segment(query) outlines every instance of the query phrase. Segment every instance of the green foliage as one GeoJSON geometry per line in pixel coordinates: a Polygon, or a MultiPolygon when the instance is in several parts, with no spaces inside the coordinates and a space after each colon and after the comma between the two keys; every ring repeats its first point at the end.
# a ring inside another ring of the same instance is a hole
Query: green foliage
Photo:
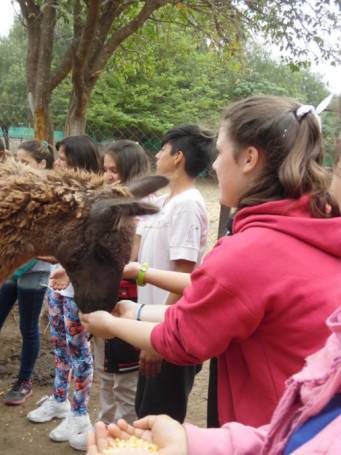
{"type": "Polygon", "coordinates": [[[278,63],[271,59],[269,55],[260,49],[252,49],[245,60],[244,69],[240,77],[236,82],[232,92],[232,98],[242,98],[253,95],[264,94],[268,94],[293,97],[303,103],[307,103],[317,105],[328,93],[326,88],[317,75],[312,74],[309,70],[303,67],[295,67],[282,63],[278,63]]]}
{"type": "Polygon", "coordinates": [[[202,121],[209,123],[216,120],[220,106],[228,101],[228,93],[223,90],[230,72],[229,65],[212,49],[204,43],[193,42],[191,37],[180,31],[175,31],[171,34],[160,35],[157,43],[151,42],[143,49],[134,50],[134,43],[116,53],[115,57],[105,70],[94,91],[88,113],[88,128],[104,130],[109,134],[127,134],[126,130],[142,131],[146,135],[159,135],[174,124],[202,121]]]}
{"type": "MultiPolygon", "coordinates": [[[[292,96],[302,102],[317,105],[327,94],[325,86],[308,68],[275,62],[263,50],[252,48],[246,54],[240,50],[235,56],[229,49],[217,45],[198,31],[194,33],[179,25],[166,22],[166,12],[162,10],[158,19],[163,21],[150,21],[119,48],[104,70],[93,92],[88,113],[87,132],[99,141],[120,137],[127,137],[142,141],[152,150],[158,147],[158,139],[169,128],[177,124],[197,122],[207,126],[217,127],[222,109],[233,100],[256,94],[267,94],[292,96]]],[[[8,39],[0,39],[0,102],[2,106],[2,119],[7,118],[11,125],[28,124],[29,117],[26,98],[25,69],[25,34],[20,23],[15,25],[8,39]]],[[[72,86],[68,77],[57,87],[51,99],[51,114],[55,129],[64,129],[72,86]]],[[[335,118],[329,114],[323,114],[323,120],[328,149],[331,153],[334,145],[335,118]]],[[[70,28],[66,25],[57,29],[55,60],[67,49],[65,43],[70,35],[70,28]]]]}
{"type": "Polygon", "coordinates": [[[269,56],[253,48],[249,54],[236,56],[225,53],[210,42],[204,39],[196,39],[178,27],[174,26],[158,30],[158,40],[147,41],[151,32],[148,25],[124,45],[115,55],[103,73],[94,91],[88,113],[88,131],[99,131],[101,137],[134,137],[140,141],[143,137],[160,136],[167,129],[176,124],[195,122],[216,126],[222,110],[230,101],[256,94],[267,94],[291,96],[301,101],[317,105],[327,93],[323,83],[306,68],[293,72],[289,65],[274,62],[269,56]]]}
{"type": "Polygon", "coordinates": [[[24,30],[20,24],[16,21],[8,37],[9,38],[0,38],[0,124],[6,126],[13,124],[27,124],[28,110],[26,99],[25,62],[26,48],[22,45],[26,42],[24,30]]]}

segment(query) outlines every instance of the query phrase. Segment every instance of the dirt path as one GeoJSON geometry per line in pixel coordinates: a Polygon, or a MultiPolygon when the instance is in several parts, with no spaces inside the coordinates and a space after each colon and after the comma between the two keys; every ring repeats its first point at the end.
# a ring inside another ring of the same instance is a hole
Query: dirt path
{"type": "MultiPolygon", "coordinates": [[[[70,455],[76,452],[67,443],[54,443],[48,437],[48,433],[58,424],[58,420],[43,424],[32,424],[27,420],[26,415],[30,410],[35,408],[35,404],[42,396],[51,394],[51,387],[53,376],[53,358],[50,352],[48,334],[46,333],[43,337],[40,357],[37,364],[35,377],[33,394],[24,405],[16,407],[9,407],[0,402],[0,455],[35,455],[39,454],[58,455],[70,455]]],[[[13,380],[18,369],[19,359],[17,352],[20,347],[20,337],[17,322],[11,316],[1,332],[0,357],[0,400],[13,380]]],[[[199,425],[205,426],[206,412],[207,370],[206,364],[204,369],[197,377],[196,383],[191,395],[188,416],[188,420],[199,425]]],[[[90,411],[93,422],[97,414],[98,385],[96,379],[91,392],[90,411]]]]}
{"type": "MultiPolygon", "coordinates": [[[[8,319],[1,332],[0,339],[0,455],[69,455],[77,453],[67,443],[53,443],[48,436],[49,431],[57,425],[59,421],[55,421],[45,424],[32,424],[27,420],[26,415],[30,410],[36,407],[36,403],[42,396],[51,394],[51,388],[53,377],[53,358],[50,351],[49,336],[46,326],[46,318],[42,316],[42,346],[35,372],[33,394],[22,407],[6,407],[1,401],[4,394],[15,377],[18,371],[20,348],[20,334],[18,326],[18,314],[14,311],[8,319]]],[[[205,426],[206,418],[206,406],[208,371],[208,365],[207,363],[197,377],[190,399],[187,420],[198,425],[205,426]]],[[[216,186],[212,183],[203,181],[199,185],[206,202],[210,220],[209,233],[209,248],[213,245],[216,237],[219,212],[216,186]]],[[[95,380],[91,395],[90,410],[93,422],[97,414],[98,392],[98,385],[95,380]]]]}

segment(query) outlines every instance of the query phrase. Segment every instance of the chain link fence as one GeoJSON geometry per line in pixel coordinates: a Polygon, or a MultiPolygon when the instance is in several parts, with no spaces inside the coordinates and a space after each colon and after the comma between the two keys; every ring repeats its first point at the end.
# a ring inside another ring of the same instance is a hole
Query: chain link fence
{"type": "MultiPolygon", "coordinates": [[[[0,136],[9,150],[15,152],[20,144],[24,141],[34,139],[34,134],[33,121],[31,113],[27,105],[0,103],[0,136]]],[[[140,143],[147,153],[152,158],[160,148],[163,132],[158,134],[150,132],[147,127],[144,129],[133,126],[128,126],[120,128],[115,127],[114,120],[112,129],[104,128],[100,128],[92,118],[87,124],[86,132],[99,146],[102,151],[113,141],[120,139],[129,139],[140,143]]],[[[338,97],[340,105],[339,110],[332,112],[326,112],[323,121],[324,143],[326,153],[325,166],[332,167],[335,160],[335,139],[341,131],[341,96],[338,97]]],[[[64,125],[67,114],[66,110],[52,109],[51,116],[55,126],[54,133],[54,142],[61,140],[64,136],[64,125]]]]}
{"type": "MultiPolygon", "coordinates": [[[[25,141],[34,139],[34,132],[32,115],[29,109],[20,105],[9,105],[4,103],[0,103],[0,137],[3,141],[5,145],[10,151],[15,152],[21,143],[25,141]]],[[[161,134],[155,134],[141,130],[135,127],[129,127],[118,129],[113,126],[112,131],[108,132],[107,127],[104,132],[92,122],[88,122],[86,132],[99,146],[103,151],[113,140],[124,139],[129,139],[140,143],[151,158],[159,150],[162,138],[161,134]]],[[[66,119],[67,112],[57,111],[51,112],[51,118],[55,120],[54,137],[54,142],[60,141],[64,136],[63,125],[61,118],[66,119]]]]}

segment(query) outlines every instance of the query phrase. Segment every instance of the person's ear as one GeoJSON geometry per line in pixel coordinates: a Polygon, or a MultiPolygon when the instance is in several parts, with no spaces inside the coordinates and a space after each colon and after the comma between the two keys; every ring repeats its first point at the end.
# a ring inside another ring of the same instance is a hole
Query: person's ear
{"type": "Polygon", "coordinates": [[[243,155],[243,172],[244,174],[248,174],[252,172],[257,168],[259,167],[261,160],[261,156],[260,152],[256,147],[250,146],[245,149],[243,155]]]}
{"type": "Polygon", "coordinates": [[[174,157],[174,163],[177,165],[181,163],[184,159],[184,155],[182,151],[180,150],[178,151],[173,155],[174,157]]]}

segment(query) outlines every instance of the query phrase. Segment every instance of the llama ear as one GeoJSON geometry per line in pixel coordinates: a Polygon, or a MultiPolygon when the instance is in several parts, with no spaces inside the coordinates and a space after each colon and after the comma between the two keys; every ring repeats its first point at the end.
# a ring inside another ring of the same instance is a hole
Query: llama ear
{"type": "Polygon", "coordinates": [[[126,199],[102,199],[94,202],[94,203],[90,211],[90,220],[106,224],[111,224],[121,216],[129,216],[131,217],[157,213],[159,209],[157,207],[147,203],[126,199]]]}
{"type": "Polygon", "coordinates": [[[132,194],[135,198],[140,199],[145,197],[168,185],[169,181],[166,177],[158,175],[153,176],[147,176],[135,181],[130,183],[127,187],[132,194]]]}

